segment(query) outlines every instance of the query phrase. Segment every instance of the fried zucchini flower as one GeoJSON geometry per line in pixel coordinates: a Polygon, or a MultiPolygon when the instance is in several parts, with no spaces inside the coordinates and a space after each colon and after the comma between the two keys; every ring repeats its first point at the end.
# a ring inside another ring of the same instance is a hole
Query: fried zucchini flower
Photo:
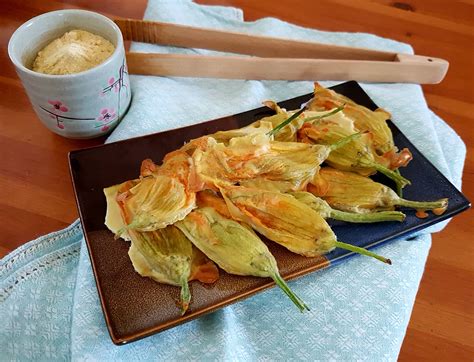
{"type": "MultiPolygon", "coordinates": [[[[322,111],[331,109],[337,107],[344,106],[344,115],[353,120],[356,129],[362,132],[370,132],[372,135],[372,141],[376,156],[377,162],[391,169],[395,169],[402,166],[406,166],[412,158],[410,151],[406,148],[400,151],[395,146],[392,133],[387,123],[391,116],[388,112],[380,108],[373,111],[352,101],[348,98],[339,94],[332,90],[323,87],[315,82],[314,97],[307,108],[312,111],[322,111]]],[[[306,112],[309,116],[311,112],[306,112]]]]}
{"type": "Polygon", "coordinates": [[[195,193],[188,192],[185,187],[178,179],[163,175],[152,175],[143,178],[129,188],[118,194],[116,199],[121,209],[127,224],[127,229],[134,229],[138,231],[153,231],[164,227],[184,218],[190,211],[196,207],[195,200],[195,193]]]}
{"type": "Polygon", "coordinates": [[[132,186],[128,182],[104,189],[107,203],[107,210],[105,224],[115,235],[120,234],[123,239],[131,241],[129,256],[136,271],[143,276],[150,277],[156,281],[167,284],[181,286],[181,305],[183,314],[188,308],[191,297],[187,281],[196,280],[206,283],[214,283],[219,276],[217,267],[210,261],[197,249],[191,243],[178,229],[173,226],[150,232],[141,232],[131,229],[126,229],[126,223],[116,197],[120,189],[126,189],[132,186]]]}
{"type": "Polygon", "coordinates": [[[285,142],[271,141],[267,135],[258,134],[250,136],[234,138],[230,140],[229,145],[214,142],[206,151],[196,150],[193,156],[197,174],[204,182],[208,188],[215,189],[219,185],[229,185],[248,180],[262,178],[269,181],[275,181],[279,183],[281,188],[294,191],[304,189],[308,183],[312,179],[319,169],[320,165],[326,158],[330,152],[330,148],[326,146],[314,145],[292,142],[285,142]]]}
{"type": "Polygon", "coordinates": [[[278,192],[267,191],[236,186],[221,188],[221,192],[234,219],[248,224],[257,231],[269,239],[285,247],[292,252],[309,257],[314,257],[327,253],[337,247],[343,248],[376,258],[386,263],[392,263],[387,259],[379,256],[364,249],[352,245],[337,241],[336,236],[330,227],[321,215],[309,206],[299,201],[291,195],[278,192]]]}
{"type": "Polygon", "coordinates": [[[338,170],[328,167],[323,167],[318,174],[318,175],[308,187],[308,191],[315,195],[324,199],[333,208],[349,212],[362,213],[366,213],[381,210],[392,210],[397,206],[401,206],[423,210],[435,210],[436,213],[442,213],[446,208],[448,204],[448,199],[442,199],[435,201],[412,201],[401,198],[391,189],[387,186],[355,173],[338,170]]]}
{"type": "Polygon", "coordinates": [[[275,282],[301,311],[309,310],[303,301],[292,292],[279,273],[276,261],[266,246],[251,229],[233,220],[224,217],[211,207],[203,207],[191,212],[185,219],[175,224],[192,242],[198,248],[225,271],[231,274],[273,278],[275,282]]]}
{"type": "MultiPolygon", "coordinates": [[[[335,168],[347,171],[357,172],[365,176],[370,175],[378,171],[391,179],[401,188],[411,183],[406,179],[396,172],[377,162],[372,142],[372,133],[365,133],[353,139],[342,147],[338,147],[331,152],[326,161],[330,165],[335,168]]],[[[353,121],[340,112],[328,118],[314,123],[305,123],[299,132],[300,141],[312,143],[330,145],[351,135],[358,133],[353,121]]]]}
{"type": "Polygon", "coordinates": [[[135,269],[140,275],[152,278],[156,281],[162,283],[181,287],[180,302],[183,315],[188,308],[191,298],[188,282],[195,279],[205,283],[212,283],[216,281],[219,275],[218,270],[214,263],[208,260],[198,249],[194,248],[192,244],[180,230],[173,226],[168,227],[151,232],[140,232],[133,230],[129,230],[129,234],[132,242],[129,251],[129,256],[135,269]]]}
{"type": "Polygon", "coordinates": [[[387,124],[387,120],[391,118],[391,114],[380,108],[374,111],[372,111],[365,107],[354,102],[348,98],[339,94],[332,90],[324,88],[319,84],[315,82],[314,94],[314,98],[308,106],[308,110],[319,111],[327,110],[344,105],[344,114],[354,121],[355,126],[358,130],[363,132],[368,131],[373,135],[373,145],[378,154],[381,155],[393,150],[395,147],[391,130],[387,124]]]}
{"type": "Polygon", "coordinates": [[[150,159],[143,159],[140,170],[140,176],[143,177],[155,175],[162,175],[177,179],[184,187],[187,193],[195,192],[201,190],[203,186],[197,178],[192,158],[185,152],[181,150],[176,150],[165,155],[162,165],[158,166],[150,159]]]}
{"type": "Polygon", "coordinates": [[[219,131],[213,134],[203,136],[192,140],[188,142],[180,148],[180,151],[184,152],[190,156],[192,156],[195,150],[198,149],[202,151],[206,151],[209,147],[216,143],[222,143],[227,145],[232,138],[241,137],[258,134],[266,134],[272,130],[272,124],[263,120],[260,120],[247,126],[240,128],[236,129],[232,129],[225,131],[219,131]],[[209,138],[214,139],[209,143],[209,138]]]}
{"type": "Polygon", "coordinates": [[[195,192],[201,190],[204,186],[196,176],[193,160],[186,152],[178,150],[169,153],[164,157],[162,165],[158,166],[150,159],[146,159],[142,162],[140,170],[140,179],[122,186],[117,195],[117,200],[129,228],[133,228],[139,231],[153,231],[170,225],[186,216],[195,206],[195,192]]]}
{"type": "Polygon", "coordinates": [[[299,201],[309,206],[318,213],[325,219],[331,218],[332,219],[354,223],[371,223],[389,221],[396,221],[401,222],[406,218],[404,213],[397,211],[383,211],[371,213],[355,213],[342,211],[334,209],[324,200],[308,192],[302,191],[294,192],[289,193],[299,201]]]}
{"type": "Polygon", "coordinates": [[[256,231],[293,252],[305,256],[312,257],[324,254],[334,249],[334,243],[336,236],[321,215],[308,206],[289,195],[278,192],[235,186],[221,188],[221,192],[227,204],[229,210],[233,218],[251,225],[256,231]]]}

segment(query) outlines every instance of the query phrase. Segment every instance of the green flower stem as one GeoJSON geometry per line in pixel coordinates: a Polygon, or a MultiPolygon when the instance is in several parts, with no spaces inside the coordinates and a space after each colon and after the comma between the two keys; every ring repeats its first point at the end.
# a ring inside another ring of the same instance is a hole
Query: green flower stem
{"type": "Polygon", "coordinates": [[[182,310],[181,315],[184,315],[188,308],[190,303],[191,298],[191,294],[189,289],[188,280],[183,278],[182,282],[181,283],[181,290],[180,294],[181,306],[182,310]]]}
{"type": "Polygon", "coordinates": [[[310,310],[308,306],[295,294],[292,291],[287,284],[283,279],[278,273],[275,273],[275,274],[271,276],[277,285],[290,299],[298,308],[300,312],[304,312],[305,310],[309,311],[310,310]]]}
{"type": "Polygon", "coordinates": [[[364,213],[360,214],[356,213],[352,213],[336,210],[331,210],[330,217],[334,219],[354,223],[371,223],[389,221],[396,221],[403,222],[406,216],[402,212],[396,211],[384,211],[372,213],[364,213]]]}
{"type": "Polygon", "coordinates": [[[345,106],[345,102],[344,104],[338,107],[327,113],[320,115],[304,118],[305,123],[306,122],[309,122],[315,120],[319,120],[335,114],[343,110],[345,106]]]}
{"type": "Polygon", "coordinates": [[[426,210],[430,210],[440,208],[446,208],[448,204],[448,199],[446,198],[434,201],[414,201],[408,200],[401,198],[397,199],[394,203],[399,206],[403,206],[416,209],[426,210]]]}
{"type": "Polygon", "coordinates": [[[357,253],[374,258],[390,265],[392,264],[391,260],[374,253],[366,249],[349,244],[343,242],[337,241],[336,241],[334,246],[344,249],[357,253]]]}
{"type": "Polygon", "coordinates": [[[410,181],[402,176],[398,173],[385,167],[384,166],[374,162],[367,163],[374,168],[379,172],[383,174],[394,181],[396,183],[397,189],[401,189],[407,185],[410,185],[411,183],[410,181]]]}
{"type": "Polygon", "coordinates": [[[332,151],[333,151],[346,145],[355,139],[360,137],[362,133],[360,132],[358,132],[343,138],[334,143],[330,145],[329,146],[331,150],[332,151]]]}
{"type": "Polygon", "coordinates": [[[277,133],[284,127],[295,119],[303,113],[306,109],[306,107],[304,107],[292,115],[287,119],[279,124],[277,126],[267,133],[268,136],[271,136],[276,134],[277,133]]]}
{"type": "MultiPolygon", "coordinates": [[[[292,115],[287,119],[279,124],[269,132],[268,131],[267,135],[271,136],[276,134],[278,132],[284,127],[288,124],[290,123],[299,116],[306,110],[307,106],[306,104],[305,106],[298,111],[292,115]]],[[[327,113],[320,115],[307,118],[305,118],[305,121],[309,121],[322,119],[329,116],[333,115],[343,110],[345,105],[344,103],[342,106],[340,106],[333,110],[327,113]]]]}
{"type": "MultiPolygon", "coordinates": [[[[403,186],[399,185],[398,183],[396,186],[396,192],[399,197],[402,197],[403,195],[403,186]]],[[[399,175],[401,176],[400,170],[399,169],[395,169],[394,172],[399,175]]]]}

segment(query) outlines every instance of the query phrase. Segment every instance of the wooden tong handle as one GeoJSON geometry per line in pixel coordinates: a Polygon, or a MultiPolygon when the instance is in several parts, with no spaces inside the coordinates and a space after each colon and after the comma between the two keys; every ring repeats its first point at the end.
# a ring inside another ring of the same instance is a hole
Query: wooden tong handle
{"type": "Polygon", "coordinates": [[[127,53],[127,60],[130,73],[135,74],[171,76],[221,78],[232,79],[284,80],[353,80],[371,82],[394,82],[428,84],[434,84],[442,80],[448,67],[447,62],[431,58],[416,59],[415,61],[411,58],[405,59],[400,55],[400,61],[391,62],[381,61],[310,59],[269,58],[249,57],[188,55],[145,53],[127,53]]]}
{"type": "Polygon", "coordinates": [[[390,61],[395,59],[397,53],[386,52],[360,48],[356,48],[293,40],[211,29],[193,27],[178,24],[128,19],[118,19],[114,21],[121,30],[125,40],[129,40],[148,43],[192,48],[209,49],[219,51],[263,57],[288,58],[368,60],[379,60],[390,61]]]}
{"type": "Polygon", "coordinates": [[[139,74],[169,76],[202,77],[237,79],[291,80],[351,80],[375,82],[402,82],[426,84],[439,83],[445,76],[449,63],[443,59],[378,51],[367,49],[346,47],[260,36],[209,29],[204,29],[175,24],[123,19],[115,21],[121,29],[126,40],[185,47],[209,49],[227,52],[253,55],[253,57],[231,56],[214,56],[146,53],[127,53],[128,68],[131,73],[139,74]]]}

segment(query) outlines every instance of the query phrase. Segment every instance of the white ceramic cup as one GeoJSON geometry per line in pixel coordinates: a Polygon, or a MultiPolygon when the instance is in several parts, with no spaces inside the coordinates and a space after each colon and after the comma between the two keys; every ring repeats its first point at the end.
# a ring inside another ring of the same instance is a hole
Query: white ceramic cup
{"type": "Polygon", "coordinates": [[[8,44],[8,52],[34,109],[40,119],[51,131],[68,138],[84,139],[98,137],[111,131],[118,123],[130,105],[131,93],[122,34],[117,25],[110,19],[97,13],[81,10],[60,10],[43,14],[26,22],[15,31],[8,44]],[[68,31],[74,29],[86,30],[107,39],[115,46],[115,50],[111,56],[98,66],[82,72],[68,75],[51,75],[34,72],[30,68],[39,50],[68,31]]]}

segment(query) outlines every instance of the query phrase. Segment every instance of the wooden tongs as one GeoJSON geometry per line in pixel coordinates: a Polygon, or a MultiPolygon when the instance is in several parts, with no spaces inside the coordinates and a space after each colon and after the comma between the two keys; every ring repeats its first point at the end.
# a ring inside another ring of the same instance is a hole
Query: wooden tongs
{"type": "Polygon", "coordinates": [[[439,83],[446,74],[449,64],[446,60],[430,57],[324,44],[240,33],[193,27],[175,24],[129,19],[118,19],[114,22],[120,27],[125,40],[181,47],[209,49],[217,51],[250,55],[246,56],[222,55],[217,56],[128,52],[126,57],[130,73],[135,74],[170,76],[224,78],[233,79],[288,80],[352,80],[374,82],[400,82],[426,84],[439,83]]]}

